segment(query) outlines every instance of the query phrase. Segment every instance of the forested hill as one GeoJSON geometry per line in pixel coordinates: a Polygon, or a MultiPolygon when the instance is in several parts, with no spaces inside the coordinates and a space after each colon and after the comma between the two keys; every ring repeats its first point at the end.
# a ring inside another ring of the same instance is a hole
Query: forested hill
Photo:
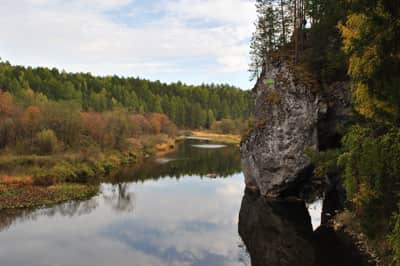
{"type": "Polygon", "coordinates": [[[124,108],[131,112],[144,113],[165,113],[180,127],[198,128],[203,127],[208,128],[213,121],[227,118],[236,119],[247,118],[250,113],[251,100],[249,92],[227,85],[209,85],[193,86],[184,84],[180,82],[168,84],[157,81],[153,82],[148,80],[137,78],[124,78],[116,76],[98,77],[88,73],[68,73],[59,70],[40,67],[36,68],[11,65],[9,62],[0,62],[0,90],[7,91],[14,95],[18,99],[19,95],[23,95],[24,90],[31,89],[35,92],[45,94],[50,100],[61,101],[71,101],[79,103],[84,111],[95,111],[99,112],[111,110],[118,108],[124,108]]]}

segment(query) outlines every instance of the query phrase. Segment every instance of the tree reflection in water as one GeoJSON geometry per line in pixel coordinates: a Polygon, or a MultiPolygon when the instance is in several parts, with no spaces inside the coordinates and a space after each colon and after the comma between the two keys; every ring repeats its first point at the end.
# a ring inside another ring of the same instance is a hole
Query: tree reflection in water
{"type": "Polygon", "coordinates": [[[94,210],[99,206],[99,200],[97,196],[93,198],[85,201],[73,201],[58,205],[49,208],[37,209],[22,209],[4,210],[0,211],[0,231],[6,230],[15,223],[18,223],[30,220],[35,220],[39,217],[43,216],[52,217],[59,215],[63,217],[71,217],[85,215],[90,213],[94,210]]]}
{"type": "Polygon", "coordinates": [[[125,183],[120,183],[109,187],[104,185],[102,195],[106,204],[108,204],[114,211],[119,212],[131,212],[134,210],[135,202],[136,197],[133,191],[129,191],[129,184],[125,183]]]}

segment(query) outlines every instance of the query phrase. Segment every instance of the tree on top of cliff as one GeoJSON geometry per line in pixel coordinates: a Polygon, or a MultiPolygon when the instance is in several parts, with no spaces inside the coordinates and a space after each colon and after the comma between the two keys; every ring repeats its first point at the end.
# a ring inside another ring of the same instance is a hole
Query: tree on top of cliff
{"type": "Polygon", "coordinates": [[[274,0],[257,0],[256,6],[257,12],[257,20],[255,24],[256,29],[251,40],[251,50],[250,54],[251,60],[249,72],[251,73],[251,80],[258,79],[263,67],[269,59],[270,53],[287,43],[287,38],[290,28],[289,24],[290,4],[290,0],[282,0],[278,1],[274,0]]]}
{"type": "Polygon", "coordinates": [[[311,12],[308,12],[307,6],[315,8],[315,2],[313,6],[305,0],[257,0],[256,4],[257,14],[256,29],[252,36],[251,45],[251,50],[250,54],[251,58],[250,68],[251,76],[251,80],[258,78],[261,72],[263,67],[271,58],[271,54],[289,43],[292,47],[293,58],[295,63],[298,61],[299,51],[304,47],[304,39],[303,37],[306,24],[306,15],[311,16],[311,12]]]}

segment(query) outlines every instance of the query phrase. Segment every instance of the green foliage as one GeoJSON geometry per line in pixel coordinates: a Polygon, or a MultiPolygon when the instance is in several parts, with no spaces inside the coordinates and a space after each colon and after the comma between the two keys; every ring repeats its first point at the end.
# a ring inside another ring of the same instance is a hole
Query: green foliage
{"type": "Polygon", "coordinates": [[[244,120],[240,120],[224,119],[220,121],[215,121],[211,126],[211,130],[217,133],[224,134],[233,134],[242,135],[246,133],[248,129],[248,121],[244,120]]]}
{"type": "Polygon", "coordinates": [[[349,198],[353,203],[357,214],[363,218],[363,223],[367,233],[374,234],[382,230],[380,221],[386,217],[386,221],[395,209],[398,198],[397,194],[400,190],[400,130],[396,128],[382,128],[374,124],[369,126],[353,126],[352,130],[344,137],[343,142],[346,151],[338,160],[339,165],[343,167],[345,183],[349,198]]]}
{"type": "Polygon", "coordinates": [[[399,75],[400,69],[400,50],[398,45],[400,33],[400,7],[396,1],[387,0],[369,1],[356,0],[351,2],[350,11],[344,23],[339,25],[343,38],[343,48],[349,58],[349,67],[348,72],[352,80],[352,93],[356,109],[362,115],[376,121],[393,123],[398,124],[400,119],[400,111],[399,107],[400,97],[399,83],[400,79],[399,75]]]}
{"type": "Polygon", "coordinates": [[[326,177],[338,175],[341,172],[337,164],[338,157],[341,155],[341,150],[337,149],[328,150],[324,151],[318,152],[312,149],[307,149],[306,152],[315,168],[314,171],[314,175],[320,177],[326,177]]]}
{"type": "Polygon", "coordinates": [[[76,176],[75,169],[71,164],[66,162],[61,162],[63,163],[57,163],[54,167],[50,169],[49,174],[61,182],[65,182],[69,180],[71,180],[69,181],[75,180],[76,176]]]}
{"type": "Polygon", "coordinates": [[[43,130],[39,132],[36,136],[34,141],[34,145],[38,153],[46,155],[54,153],[56,151],[58,144],[58,140],[56,135],[53,130],[49,129],[45,130],[43,130]]]}
{"type": "Polygon", "coordinates": [[[0,119],[0,149],[4,148],[8,145],[13,145],[15,144],[16,126],[14,120],[10,118],[3,118],[5,119],[0,119]]]}
{"type": "Polygon", "coordinates": [[[250,66],[251,80],[258,78],[261,73],[264,66],[270,59],[271,53],[286,45],[290,35],[293,31],[293,19],[292,17],[294,13],[292,8],[293,4],[293,0],[256,0],[257,20],[255,24],[256,29],[252,36],[250,48],[251,48],[250,55],[251,61],[250,66]]]}
{"type": "Polygon", "coordinates": [[[394,227],[392,232],[390,236],[390,241],[393,248],[394,256],[394,265],[399,266],[400,266],[400,203],[399,205],[399,209],[397,213],[395,214],[393,218],[394,222],[394,227]]]}
{"type": "Polygon", "coordinates": [[[86,163],[79,163],[75,165],[74,166],[74,175],[69,177],[66,181],[68,182],[81,183],[87,183],[90,179],[95,177],[95,171],[91,166],[86,163]]]}
{"type": "MultiPolygon", "coordinates": [[[[56,115],[62,115],[63,106],[65,116],[70,111],[82,110],[88,112],[92,111],[96,112],[115,111],[123,108],[132,113],[164,113],[179,127],[197,128],[210,126],[207,119],[210,112],[219,120],[225,118],[239,119],[248,117],[251,111],[251,100],[250,93],[225,84],[221,85],[212,84],[208,85],[194,86],[187,85],[180,82],[168,84],[157,81],[153,82],[137,78],[123,78],[115,76],[97,77],[84,73],[76,74],[61,72],[56,69],[40,68],[27,68],[20,66],[14,66],[6,62],[0,62],[0,87],[13,95],[16,103],[25,107],[32,106],[45,106],[48,101],[52,102],[48,108],[57,111],[56,115]]],[[[64,135],[53,128],[59,138],[68,145],[73,145],[68,139],[64,139],[64,135]]],[[[1,102],[8,103],[10,97],[0,97],[0,114],[2,106],[9,106],[1,102]]],[[[68,124],[62,131],[68,130],[68,124]]],[[[76,111],[70,115],[74,116],[76,111]]]]}
{"type": "Polygon", "coordinates": [[[344,19],[346,14],[346,5],[344,0],[320,0],[318,1],[312,1],[312,5],[309,6],[310,10],[311,19],[313,23],[312,26],[307,34],[308,38],[307,42],[307,46],[304,53],[305,61],[310,68],[319,80],[326,82],[329,82],[347,79],[346,70],[347,72],[347,59],[342,49],[342,39],[339,31],[337,27],[338,22],[344,19]]]}
{"type": "Polygon", "coordinates": [[[42,128],[47,128],[53,130],[59,139],[65,144],[71,147],[78,145],[79,141],[82,124],[81,118],[80,109],[79,105],[73,102],[58,102],[50,101],[41,107],[42,121],[41,119],[42,128]]]}

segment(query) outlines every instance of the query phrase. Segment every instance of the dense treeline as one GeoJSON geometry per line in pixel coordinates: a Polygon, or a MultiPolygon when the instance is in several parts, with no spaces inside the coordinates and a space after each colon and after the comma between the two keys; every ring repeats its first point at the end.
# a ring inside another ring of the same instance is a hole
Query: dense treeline
{"type": "Polygon", "coordinates": [[[180,82],[169,84],[162,83],[158,81],[153,82],[137,78],[124,78],[116,76],[96,77],[88,73],[81,73],[73,74],[55,69],[14,66],[7,62],[0,62],[0,89],[10,92],[17,100],[23,97],[24,90],[28,88],[47,97],[49,100],[74,102],[81,107],[83,111],[92,111],[99,112],[110,111],[123,108],[130,112],[139,113],[165,113],[178,127],[199,128],[209,128],[213,122],[226,118],[233,119],[247,118],[250,112],[251,102],[249,93],[228,85],[213,85],[189,86],[180,82]]]}
{"type": "Polygon", "coordinates": [[[385,265],[400,265],[400,136],[400,5],[398,1],[388,0],[365,1],[357,0],[257,0],[258,19],[251,47],[252,63],[250,67],[253,77],[258,77],[265,65],[277,57],[286,59],[296,72],[301,71],[310,73],[309,77],[313,77],[323,90],[331,82],[347,80],[350,84],[350,88],[357,120],[349,127],[344,127],[342,145],[338,150],[330,150],[320,153],[318,158],[312,158],[320,165],[316,165],[316,174],[342,173],[350,207],[360,222],[362,228],[370,239],[386,243],[377,245],[382,249],[389,246],[393,258],[386,257],[387,253],[381,253],[385,265]]]}

